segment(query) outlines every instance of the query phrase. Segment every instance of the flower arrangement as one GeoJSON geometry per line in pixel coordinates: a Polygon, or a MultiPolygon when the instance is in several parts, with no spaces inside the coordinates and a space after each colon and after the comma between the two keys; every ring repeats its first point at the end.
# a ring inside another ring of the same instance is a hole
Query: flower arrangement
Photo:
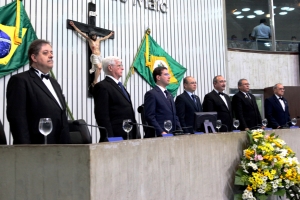
{"type": "Polygon", "coordinates": [[[235,185],[240,185],[244,193],[235,195],[235,200],[243,199],[248,200],[253,200],[257,199],[262,200],[266,200],[271,195],[285,196],[285,193],[288,199],[300,199],[300,166],[298,160],[295,156],[295,153],[287,146],[285,142],[273,133],[271,134],[267,134],[261,129],[257,129],[259,130],[247,131],[247,133],[250,139],[250,146],[243,151],[243,155],[241,159],[241,162],[235,176],[235,185]]]}

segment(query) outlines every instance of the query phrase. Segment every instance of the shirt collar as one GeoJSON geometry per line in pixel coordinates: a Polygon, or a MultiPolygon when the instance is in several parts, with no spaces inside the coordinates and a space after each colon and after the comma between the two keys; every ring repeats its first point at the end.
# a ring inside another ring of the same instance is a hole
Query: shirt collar
{"type": "Polygon", "coordinates": [[[166,89],[161,86],[157,85],[156,86],[160,88],[163,93],[166,89]]]}
{"type": "Polygon", "coordinates": [[[116,82],[117,85],[120,81],[116,79],[112,76],[110,75],[105,75],[110,78],[116,82]]]}

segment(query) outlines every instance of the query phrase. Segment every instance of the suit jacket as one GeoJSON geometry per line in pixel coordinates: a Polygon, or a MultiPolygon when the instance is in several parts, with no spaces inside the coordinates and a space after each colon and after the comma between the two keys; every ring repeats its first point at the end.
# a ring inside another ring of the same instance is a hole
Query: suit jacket
{"type": "Polygon", "coordinates": [[[175,130],[181,130],[181,127],[177,116],[176,115],[176,111],[175,104],[173,98],[171,94],[169,94],[171,98],[171,106],[167,99],[165,95],[162,91],[158,86],[155,86],[154,88],[146,93],[144,97],[144,110],[145,118],[148,124],[155,127],[155,132],[154,131],[149,129],[146,130],[148,130],[145,134],[145,138],[155,137],[155,133],[156,132],[157,137],[158,136],[162,136],[162,132],[167,132],[164,128],[164,121],[167,120],[171,120],[172,122],[172,129],[169,131],[171,132],[175,130]]]}
{"type": "Polygon", "coordinates": [[[214,91],[216,90],[213,90],[213,91],[205,95],[203,103],[203,111],[206,112],[217,112],[218,120],[219,118],[222,122],[222,124],[224,124],[228,127],[223,126],[220,128],[220,132],[223,132],[232,131],[233,122],[232,117],[232,111],[230,98],[228,95],[224,94],[224,96],[227,102],[228,108],[222,99],[219,95],[219,94],[214,91]]]}
{"type": "Polygon", "coordinates": [[[249,93],[251,99],[242,92],[240,91],[233,96],[232,101],[232,106],[236,119],[238,119],[241,125],[237,128],[244,131],[246,127],[250,129],[255,127],[259,125],[261,126],[262,121],[260,113],[257,105],[255,96],[249,93]]]}
{"type": "Polygon", "coordinates": [[[285,106],[285,112],[283,109],[279,101],[275,95],[274,95],[266,99],[265,100],[265,114],[268,121],[268,127],[275,128],[276,128],[279,126],[286,126],[290,125],[287,123],[290,122],[290,117],[288,103],[286,99],[284,97],[283,99],[285,106]]]}
{"type": "MultiPolygon", "coordinates": [[[[135,115],[131,101],[126,98],[118,84],[112,79],[110,77],[106,77],[105,79],[95,85],[93,93],[94,97],[94,103],[95,105],[94,112],[96,120],[99,126],[103,126],[107,129],[107,133],[104,129],[100,129],[100,133],[101,137],[99,142],[103,142],[107,141],[107,137],[123,137],[123,139],[127,139],[127,133],[122,129],[123,120],[127,119],[131,119],[133,123],[136,123],[135,115]]],[[[130,133],[130,139],[137,139],[137,129],[135,125],[134,125],[130,133]]],[[[130,94],[126,91],[129,97],[130,99],[130,94]]]]}
{"type": "Polygon", "coordinates": [[[50,81],[59,99],[62,109],[59,105],[57,101],[41,79],[31,67],[28,71],[12,76],[9,81],[7,87],[7,116],[14,141],[14,144],[44,144],[44,136],[39,131],[39,122],[40,118],[51,118],[53,126],[53,130],[47,137],[47,143],[52,144],[61,143],[59,144],[70,143],[70,139],[68,123],[66,113],[66,106],[64,97],[60,86],[56,80],[50,77],[50,81]]]}
{"type": "Polygon", "coordinates": [[[177,115],[179,119],[181,127],[186,127],[192,126],[193,127],[184,129],[182,130],[186,133],[194,133],[193,126],[194,128],[194,113],[197,112],[201,112],[202,110],[202,106],[199,97],[195,95],[196,99],[196,104],[190,96],[185,90],[183,93],[176,97],[176,98],[175,102],[177,115]]]}

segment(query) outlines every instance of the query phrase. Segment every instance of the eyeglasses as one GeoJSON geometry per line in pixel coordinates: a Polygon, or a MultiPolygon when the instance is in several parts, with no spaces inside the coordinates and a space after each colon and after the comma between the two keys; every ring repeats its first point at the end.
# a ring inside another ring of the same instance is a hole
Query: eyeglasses
{"type": "Polygon", "coordinates": [[[120,65],[113,65],[111,66],[115,66],[123,68],[123,64],[118,64],[120,65]]]}
{"type": "Polygon", "coordinates": [[[285,90],[285,88],[278,88],[278,90],[286,91],[285,90]]]}
{"type": "Polygon", "coordinates": [[[170,76],[170,74],[169,73],[165,73],[162,75],[166,76],[170,76]]]}
{"type": "Polygon", "coordinates": [[[197,84],[197,82],[191,82],[188,84],[193,84],[191,85],[196,84],[197,84]]]}
{"type": "Polygon", "coordinates": [[[226,83],[226,80],[222,80],[220,81],[218,82],[220,83],[226,83]]]}

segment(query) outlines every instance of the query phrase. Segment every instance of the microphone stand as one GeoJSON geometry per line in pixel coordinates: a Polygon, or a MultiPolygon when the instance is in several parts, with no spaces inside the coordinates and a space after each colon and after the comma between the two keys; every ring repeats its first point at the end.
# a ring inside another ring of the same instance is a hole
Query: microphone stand
{"type": "Polygon", "coordinates": [[[155,127],[148,125],[137,123],[129,122],[130,125],[136,125],[145,127],[149,128],[154,129],[155,133],[155,137],[157,137],[155,127]]]}
{"type": "Polygon", "coordinates": [[[107,140],[108,138],[108,133],[106,128],[101,126],[91,125],[84,122],[78,121],[79,120],[74,120],[73,123],[75,125],[83,125],[87,126],[94,127],[104,130],[105,130],[106,136],[107,140]]]}

